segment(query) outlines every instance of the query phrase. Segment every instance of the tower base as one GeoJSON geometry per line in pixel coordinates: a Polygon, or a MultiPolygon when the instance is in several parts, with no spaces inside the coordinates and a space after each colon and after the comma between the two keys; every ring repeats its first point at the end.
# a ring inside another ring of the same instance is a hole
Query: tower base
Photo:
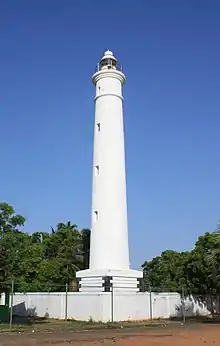
{"type": "Polygon", "coordinates": [[[78,271],[76,274],[76,278],[78,279],[79,289],[80,292],[112,292],[112,286],[114,291],[127,292],[137,292],[140,290],[140,286],[139,282],[142,277],[143,279],[143,272],[129,269],[127,270],[102,269],[95,270],[88,269],[86,270],[78,271]]]}

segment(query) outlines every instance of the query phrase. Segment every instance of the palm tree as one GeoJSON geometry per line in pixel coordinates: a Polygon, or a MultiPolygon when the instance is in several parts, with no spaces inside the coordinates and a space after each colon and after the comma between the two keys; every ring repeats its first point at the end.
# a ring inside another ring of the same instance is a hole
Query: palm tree
{"type": "Polygon", "coordinates": [[[82,269],[83,259],[83,251],[82,236],[81,232],[78,231],[77,226],[76,224],[72,224],[69,220],[67,223],[60,223],[57,225],[55,235],[57,235],[58,239],[60,242],[59,249],[60,257],[64,257],[67,264],[67,268],[75,268],[75,270],[79,270],[82,269]]]}
{"type": "Polygon", "coordinates": [[[68,221],[66,224],[61,222],[59,223],[58,223],[57,227],[57,231],[62,230],[60,229],[64,229],[77,230],[77,225],[75,224],[71,224],[71,221],[68,221]]]}

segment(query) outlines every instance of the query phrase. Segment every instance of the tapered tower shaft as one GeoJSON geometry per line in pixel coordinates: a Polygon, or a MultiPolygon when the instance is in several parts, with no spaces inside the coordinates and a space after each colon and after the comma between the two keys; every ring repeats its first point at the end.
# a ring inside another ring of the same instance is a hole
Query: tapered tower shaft
{"type": "Polygon", "coordinates": [[[91,236],[90,247],[90,264],[89,269],[83,270],[76,273],[80,291],[87,292],[109,292],[114,286],[114,291],[120,291],[139,292],[139,279],[143,277],[143,273],[129,268],[129,255],[128,236],[127,213],[126,180],[124,135],[123,114],[123,98],[122,91],[125,80],[125,76],[122,72],[121,68],[116,59],[111,51],[106,51],[99,63],[96,71],[92,78],[93,83],[96,89],[95,98],[94,150],[93,155],[93,171],[92,204],[91,236]]]}
{"type": "Polygon", "coordinates": [[[93,158],[93,176],[92,199],[92,223],[90,261],[90,269],[106,269],[110,268],[119,269],[129,269],[129,260],[127,214],[126,181],[124,136],[123,113],[123,103],[122,88],[126,78],[111,51],[106,51],[99,64],[97,71],[93,76],[92,80],[96,88],[95,103],[94,149],[93,158]]]}

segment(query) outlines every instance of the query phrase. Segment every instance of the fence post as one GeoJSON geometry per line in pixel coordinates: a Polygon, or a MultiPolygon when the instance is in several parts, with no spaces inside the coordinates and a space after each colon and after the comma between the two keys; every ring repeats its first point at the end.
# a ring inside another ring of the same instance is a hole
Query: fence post
{"type": "Polygon", "coordinates": [[[152,322],[153,318],[152,305],[152,295],[151,284],[149,287],[149,294],[150,308],[150,319],[152,322]]]}
{"type": "Polygon", "coordinates": [[[68,313],[68,285],[66,282],[65,291],[65,324],[67,328],[68,313]]]}
{"type": "Polygon", "coordinates": [[[113,324],[114,320],[114,294],[113,285],[113,281],[112,279],[111,292],[111,321],[113,324]]]}
{"type": "Polygon", "coordinates": [[[185,308],[185,300],[184,287],[182,287],[182,312],[183,324],[187,323],[186,322],[186,314],[185,311],[186,313],[185,308]]]}
{"type": "Polygon", "coordinates": [[[10,309],[10,330],[12,330],[13,314],[13,304],[14,288],[14,282],[12,279],[11,288],[11,294],[10,309]]]}

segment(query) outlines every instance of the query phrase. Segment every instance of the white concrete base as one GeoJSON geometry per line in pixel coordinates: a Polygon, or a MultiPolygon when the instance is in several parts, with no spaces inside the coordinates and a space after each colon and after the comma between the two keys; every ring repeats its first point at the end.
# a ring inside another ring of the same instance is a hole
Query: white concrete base
{"type": "Polygon", "coordinates": [[[130,270],[120,270],[106,269],[92,270],[88,269],[86,270],[80,271],[76,273],[76,277],[78,278],[79,282],[79,291],[84,292],[99,292],[112,291],[112,285],[113,287],[113,291],[134,292],[139,292],[139,281],[143,276],[143,272],[139,271],[128,269],[130,270]],[[109,287],[108,291],[106,288],[105,281],[109,279],[109,287]]]}

